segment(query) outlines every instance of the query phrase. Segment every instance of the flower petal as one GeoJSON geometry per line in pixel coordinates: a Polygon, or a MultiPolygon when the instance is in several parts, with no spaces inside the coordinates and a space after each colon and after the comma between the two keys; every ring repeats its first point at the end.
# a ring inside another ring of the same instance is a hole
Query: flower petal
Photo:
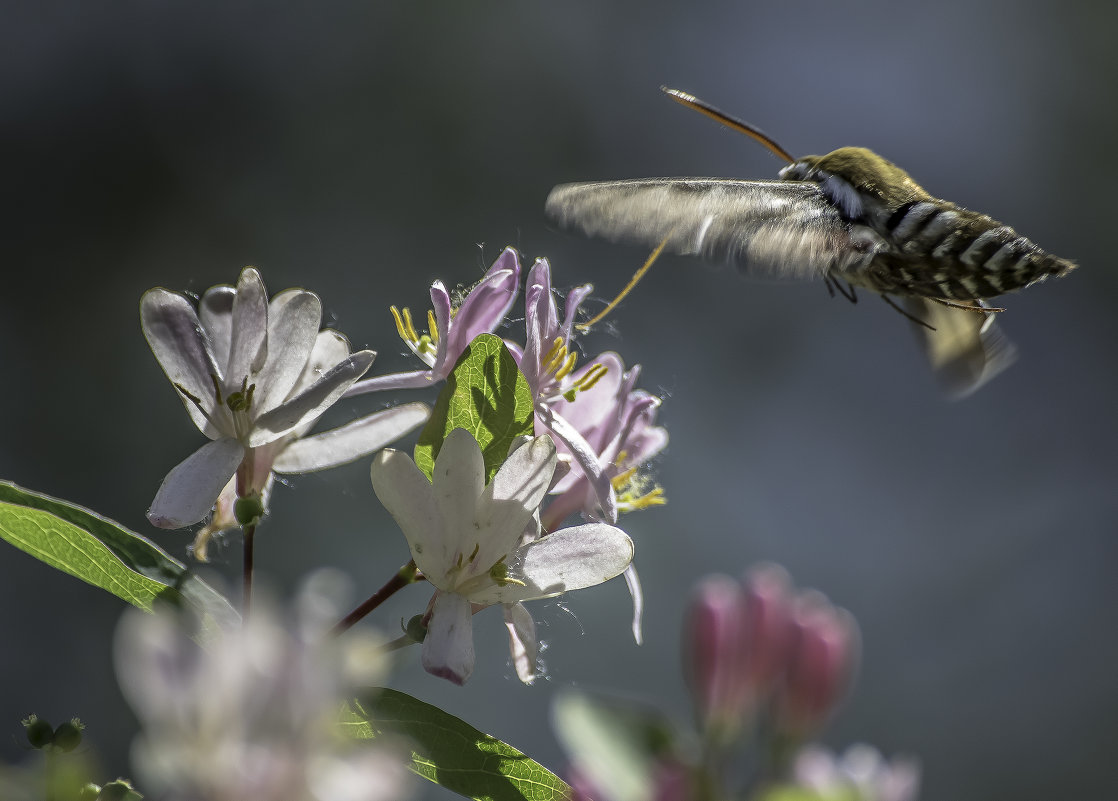
{"type": "Polygon", "coordinates": [[[424,388],[432,386],[436,380],[431,370],[416,371],[388,374],[358,381],[343,394],[344,399],[376,391],[402,389],[424,388]]]}
{"type": "Polygon", "coordinates": [[[423,424],[430,415],[430,407],[423,403],[409,403],[384,410],[353,421],[340,427],[309,437],[297,439],[280,453],[273,464],[273,471],[280,473],[308,473],[348,463],[380,449],[423,424]]]}
{"type": "Polygon", "coordinates": [[[510,571],[512,577],[524,582],[523,586],[511,582],[502,587],[495,584],[471,596],[470,600],[477,604],[510,603],[554,596],[569,591],[599,584],[623,572],[633,560],[634,548],[631,538],[618,528],[600,523],[591,523],[558,531],[518,548],[516,552],[516,562],[510,571]]]}
{"type": "Polygon", "coordinates": [[[168,378],[176,388],[190,416],[200,430],[213,440],[222,435],[207,419],[197,405],[184,394],[183,390],[197,398],[203,408],[212,415],[214,411],[214,376],[220,376],[196,313],[190,301],[181,294],[158,288],[146,292],[141,301],[141,321],[144,334],[154,354],[168,378]]]}
{"type": "MultiPolygon", "coordinates": [[[[578,430],[550,407],[545,405],[538,413],[539,418],[547,429],[567,447],[576,464],[582,471],[596,497],[604,519],[615,523],[618,514],[616,496],[609,478],[603,471],[596,453],[581,435],[578,430]]],[[[551,490],[556,493],[561,493],[574,484],[578,474],[573,470],[551,490]]]]}
{"type": "Polygon", "coordinates": [[[232,334],[232,309],[236,291],[234,287],[226,284],[212,287],[204,293],[199,303],[198,315],[203,328],[208,336],[214,359],[222,375],[227,372],[232,334]]]}
{"type": "Polygon", "coordinates": [[[477,526],[476,535],[480,548],[476,562],[487,568],[514,549],[525,528],[532,519],[549,487],[555,470],[556,452],[554,443],[549,436],[540,436],[511,452],[477,502],[476,522],[477,526]]]}
{"type": "Polygon", "coordinates": [[[297,427],[313,422],[341,397],[344,392],[371,367],[375,355],[372,351],[364,350],[353,354],[329,371],[314,385],[256,419],[247,445],[254,447],[266,444],[282,436],[297,427]]]}
{"type": "MultiPolygon", "coordinates": [[[[484,534],[477,525],[478,515],[481,505],[479,499],[484,489],[485,471],[483,457],[479,444],[468,431],[457,427],[447,435],[436,458],[433,473],[434,499],[439,508],[447,536],[447,560],[457,560],[458,552],[467,557],[473,552],[475,544],[480,544],[484,534]]],[[[493,562],[484,562],[484,568],[488,569],[493,562]]]]}
{"type": "Polygon", "coordinates": [[[160,528],[178,528],[197,523],[209,513],[222,489],[233,475],[244,456],[245,451],[242,445],[234,439],[226,438],[207,443],[171,470],[165,478],[147,514],[149,521],[160,528]]]}
{"type": "Polygon", "coordinates": [[[370,470],[372,485],[376,496],[396,521],[405,536],[414,561],[426,578],[438,588],[444,581],[446,568],[449,562],[448,549],[442,518],[434,499],[434,490],[430,481],[407,455],[393,449],[384,449],[374,458],[370,470]]]}
{"type": "Polygon", "coordinates": [[[453,364],[469,343],[479,334],[493,331],[507,315],[515,300],[518,291],[520,268],[517,252],[512,248],[506,248],[479,283],[473,287],[455,313],[450,329],[450,341],[446,342],[447,352],[446,358],[453,364]]]}
{"type": "Polygon", "coordinates": [[[523,683],[531,685],[538,676],[538,662],[539,644],[533,618],[523,604],[517,603],[503,606],[506,627],[510,637],[510,655],[518,676],[523,683]]]}
{"type": "Polygon", "coordinates": [[[558,333],[558,316],[556,304],[551,290],[550,269],[547,259],[537,259],[527,278],[525,290],[525,317],[526,339],[520,367],[528,382],[534,398],[540,396],[542,380],[542,356],[551,348],[553,340],[558,333]]]}
{"type": "Polygon", "coordinates": [[[435,597],[433,610],[428,624],[427,635],[423,642],[421,662],[427,672],[461,685],[470,677],[475,663],[475,655],[472,632],[472,607],[469,601],[456,593],[438,592],[435,597]]]}
{"type": "MultiPolygon", "coordinates": [[[[268,306],[267,358],[256,379],[255,401],[257,408],[265,412],[279,405],[288,397],[307,364],[316,343],[321,317],[321,302],[316,294],[297,289],[284,291],[275,297],[268,306]]],[[[344,359],[349,354],[348,347],[327,369],[344,359]]]]}
{"type": "Polygon", "coordinates": [[[643,592],[635,565],[631,564],[624,570],[624,577],[631,596],[633,607],[633,617],[631,626],[635,644],[640,645],[643,641],[642,625],[643,615],[643,592]]]}
{"type": "Polygon", "coordinates": [[[294,386],[289,394],[300,392],[312,385],[334,366],[345,359],[350,353],[350,345],[348,339],[342,334],[332,329],[321,329],[315,336],[312,349],[303,369],[294,386]]]}
{"type": "Polygon", "coordinates": [[[267,355],[268,311],[267,295],[259,272],[251,267],[243,270],[239,278],[232,308],[231,339],[228,365],[223,376],[225,394],[239,391],[244,380],[260,369],[267,355]]]}

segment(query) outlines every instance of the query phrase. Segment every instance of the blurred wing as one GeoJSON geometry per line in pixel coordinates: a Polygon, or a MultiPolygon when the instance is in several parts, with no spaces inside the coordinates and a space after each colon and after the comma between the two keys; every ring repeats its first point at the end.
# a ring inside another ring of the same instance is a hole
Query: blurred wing
{"type": "Polygon", "coordinates": [[[833,270],[844,272],[869,261],[876,244],[852,237],[851,227],[815,183],[792,181],[747,181],[726,179],[656,178],[557,185],[547,197],[545,213],[562,228],[615,241],[655,248],[666,239],[666,251],[697,256],[713,261],[728,261],[749,273],[796,278],[821,278],[833,270]]]}
{"type": "Polygon", "coordinates": [[[914,297],[905,297],[905,310],[915,317],[927,323],[936,330],[913,324],[931,365],[944,390],[953,398],[957,399],[968,395],[1010,365],[1016,358],[1016,347],[995,327],[994,312],[983,314],[949,307],[937,302],[914,297]]]}

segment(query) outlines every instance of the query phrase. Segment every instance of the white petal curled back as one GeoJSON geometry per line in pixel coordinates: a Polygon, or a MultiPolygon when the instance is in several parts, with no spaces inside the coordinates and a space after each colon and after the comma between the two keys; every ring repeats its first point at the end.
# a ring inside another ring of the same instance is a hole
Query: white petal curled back
{"type": "Polygon", "coordinates": [[[337,428],[308,437],[297,439],[281,451],[271,468],[278,473],[308,473],[348,463],[382,448],[423,424],[430,416],[430,408],[427,404],[416,402],[393,407],[358,419],[337,428]]]}
{"type": "Polygon", "coordinates": [[[469,601],[458,594],[439,592],[436,597],[426,636],[423,643],[421,662],[427,672],[461,685],[469,678],[475,664],[475,655],[472,632],[472,607],[469,601]]]}
{"type": "Polygon", "coordinates": [[[504,605],[505,624],[510,638],[510,654],[518,676],[523,683],[530,684],[538,677],[538,664],[539,644],[533,619],[527,609],[520,603],[504,605]]]}
{"type": "Polygon", "coordinates": [[[420,571],[431,580],[439,581],[450,559],[449,550],[456,544],[447,542],[441,515],[434,499],[434,490],[428,478],[405,453],[392,449],[385,449],[374,457],[370,471],[373,489],[378,499],[396,521],[408,542],[412,557],[420,571]]]}
{"type": "Polygon", "coordinates": [[[375,356],[375,352],[364,350],[353,354],[333,368],[312,386],[256,419],[248,443],[249,447],[258,447],[269,443],[298,427],[312,423],[340,398],[344,392],[369,369],[375,356]]]}
{"type": "Polygon", "coordinates": [[[605,524],[595,523],[563,529],[523,546],[516,551],[517,561],[510,571],[510,576],[524,582],[524,586],[512,582],[503,586],[493,585],[471,596],[472,601],[479,604],[510,603],[548,597],[602,583],[623,572],[630,564],[634,555],[634,547],[630,538],[620,529],[605,524]]]}
{"type": "Polygon", "coordinates": [[[170,471],[160,487],[147,516],[153,525],[163,528],[179,528],[197,523],[209,513],[221,491],[232,477],[243,458],[245,450],[239,442],[229,437],[207,443],[170,471]]]}
{"type": "MultiPolygon", "coordinates": [[[[303,290],[287,290],[274,297],[268,307],[268,350],[265,362],[256,380],[257,386],[255,399],[261,410],[269,410],[281,404],[291,393],[314,349],[321,319],[321,302],[316,294],[303,290]]],[[[334,363],[338,363],[348,355],[348,349],[334,363]]]]}
{"type": "MultiPolygon", "coordinates": [[[[212,357],[206,337],[193,307],[186,297],[160,288],[146,292],[141,301],[141,321],[144,334],[155,356],[171,383],[196,397],[208,412],[213,412],[213,375],[221,376],[212,357]]],[[[213,440],[222,436],[193,402],[179,391],[190,417],[200,430],[213,440]]]]}

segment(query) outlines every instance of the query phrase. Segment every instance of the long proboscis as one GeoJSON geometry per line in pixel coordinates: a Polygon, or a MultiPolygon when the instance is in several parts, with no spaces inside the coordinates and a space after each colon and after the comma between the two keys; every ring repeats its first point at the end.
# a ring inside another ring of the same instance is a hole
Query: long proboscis
{"type": "Polygon", "coordinates": [[[661,90],[674,100],[689,108],[699,112],[713,119],[723,125],[748,136],[764,146],[778,157],[791,164],[796,160],[771,137],[752,125],[729,115],[713,106],[688,93],[661,85],[661,90]]]}

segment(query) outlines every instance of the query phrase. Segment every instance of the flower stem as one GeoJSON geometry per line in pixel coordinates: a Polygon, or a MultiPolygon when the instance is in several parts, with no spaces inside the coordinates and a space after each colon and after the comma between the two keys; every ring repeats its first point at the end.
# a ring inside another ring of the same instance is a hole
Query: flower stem
{"type": "Polygon", "coordinates": [[[243,594],[242,619],[247,619],[250,609],[253,569],[255,523],[243,526],[244,545],[243,568],[243,594]]]}
{"type": "Polygon", "coordinates": [[[338,623],[332,630],[332,634],[336,636],[342,634],[397,591],[407,585],[421,579],[418,573],[414,560],[412,560],[397,571],[390,580],[365,601],[357,607],[338,623]]]}

